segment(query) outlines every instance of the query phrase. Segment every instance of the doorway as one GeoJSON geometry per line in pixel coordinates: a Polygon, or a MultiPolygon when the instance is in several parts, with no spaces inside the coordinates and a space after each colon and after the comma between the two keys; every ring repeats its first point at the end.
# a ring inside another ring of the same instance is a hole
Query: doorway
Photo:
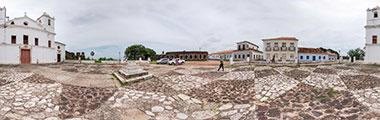
{"type": "Polygon", "coordinates": [[[21,51],[20,60],[21,64],[30,64],[31,62],[31,58],[30,49],[21,49],[21,51]]]}
{"type": "Polygon", "coordinates": [[[57,62],[61,62],[61,55],[59,54],[57,54],[57,62]]]}

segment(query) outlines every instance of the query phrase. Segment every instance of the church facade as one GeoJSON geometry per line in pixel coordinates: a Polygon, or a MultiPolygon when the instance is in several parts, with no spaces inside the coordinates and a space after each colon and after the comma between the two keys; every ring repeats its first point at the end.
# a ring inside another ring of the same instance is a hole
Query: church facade
{"type": "Polygon", "coordinates": [[[25,14],[25,16],[16,18],[9,20],[6,14],[6,8],[0,8],[0,64],[35,64],[52,63],[63,62],[65,58],[64,56],[65,50],[65,44],[55,41],[55,18],[45,13],[41,16],[35,20],[32,19],[25,14]]]}
{"type": "Polygon", "coordinates": [[[365,27],[366,33],[365,40],[366,38],[365,49],[365,62],[368,63],[375,63],[379,64],[380,62],[380,53],[379,55],[380,47],[379,39],[380,35],[380,15],[379,17],[380,12],[380,8],[378,5],[376,8],[370,9],[367,10],[367,23],[365,27]]]}

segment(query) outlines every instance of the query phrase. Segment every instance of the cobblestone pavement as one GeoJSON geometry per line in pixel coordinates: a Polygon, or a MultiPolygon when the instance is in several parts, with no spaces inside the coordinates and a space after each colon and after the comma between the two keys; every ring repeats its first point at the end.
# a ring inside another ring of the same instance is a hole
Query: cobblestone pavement
{"type": "Polygon", "coordinates": [[[143,120],[149,120],[153,119],[162,120],[180,119],[178,120],[210,119],[249,120],[256,119],[263,120],[272,119],[305,120],[320,119],[325,120],[346,119],[353,120],[370,119],[375,120],[380,118],[380,72],[378,67],[340,65],[303,67],[290,67],[244,66],[231,69],[227,67],[226,72],[218,72],[214,69],[186,68],[182,66],[174,66],[170,69],[164,69],[159,66],[152,67],[148,65],[144,66],[153,69],[160,69],[152,79],[120,86],[106,85],[109,87],[102,87],[83,85],[82,77],[71,76],[69,85],[62,79],[54,77],[56,73],[91,74],[98,76],[103,74],[108,76],[108,72],[114,69],[102,71],[97,65],[84,65],[76,64],[72,67],[57,65],[45,65],[42,73],[37,70],[27,70],[22,67],[0,67],[0,120],[35,120],[58,120],[62,119],[75,120],[128,120],[132,119],[143,120]],[[55,69],[66,72],[48,72],[55,69]],[[76,77],[78,86],[73,82],[76,77]]]}

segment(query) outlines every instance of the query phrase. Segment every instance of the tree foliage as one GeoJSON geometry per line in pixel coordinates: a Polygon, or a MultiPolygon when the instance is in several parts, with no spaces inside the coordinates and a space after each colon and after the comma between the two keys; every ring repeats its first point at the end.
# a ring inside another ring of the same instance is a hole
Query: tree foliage
{"type": "Polygon", "coordinates": [[[125,53],[125,57],[129,59],[127,60],[138,60],[140,57],[145,60],[149,58],[154,59],[156,55],[156,52],[153,50],[149,48],[143,47],[145,46],[138,44],[140,45],[132,45],[127,48],[126,47],[125,53]]]}
{"type": "Polygon", "coordinates": [[[363,60],[365,55],[365,54],[364,50],[363,50],[359,48],[355,49],[353,49],[349,50],[347,54],[352,58],[352,57],[356,57],[357,60],[363,60]]]}
{"type": "Polygon", "coordinates": [[[328,52],[336,54],[339,59],[340,57],[340,56],[339,52],[336,51],[332,49],[328,49],[321,47],[320,48],[321,50],[325,52],[328,52]]]}

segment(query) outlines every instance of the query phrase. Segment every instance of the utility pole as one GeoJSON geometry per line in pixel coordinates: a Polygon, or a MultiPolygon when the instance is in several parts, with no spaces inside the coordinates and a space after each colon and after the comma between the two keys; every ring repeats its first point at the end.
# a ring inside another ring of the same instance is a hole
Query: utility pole
{"type": "Polygon", "coordinates": [[[121,52],[119,50],[119,65],[121,62],[121,52]]]}

